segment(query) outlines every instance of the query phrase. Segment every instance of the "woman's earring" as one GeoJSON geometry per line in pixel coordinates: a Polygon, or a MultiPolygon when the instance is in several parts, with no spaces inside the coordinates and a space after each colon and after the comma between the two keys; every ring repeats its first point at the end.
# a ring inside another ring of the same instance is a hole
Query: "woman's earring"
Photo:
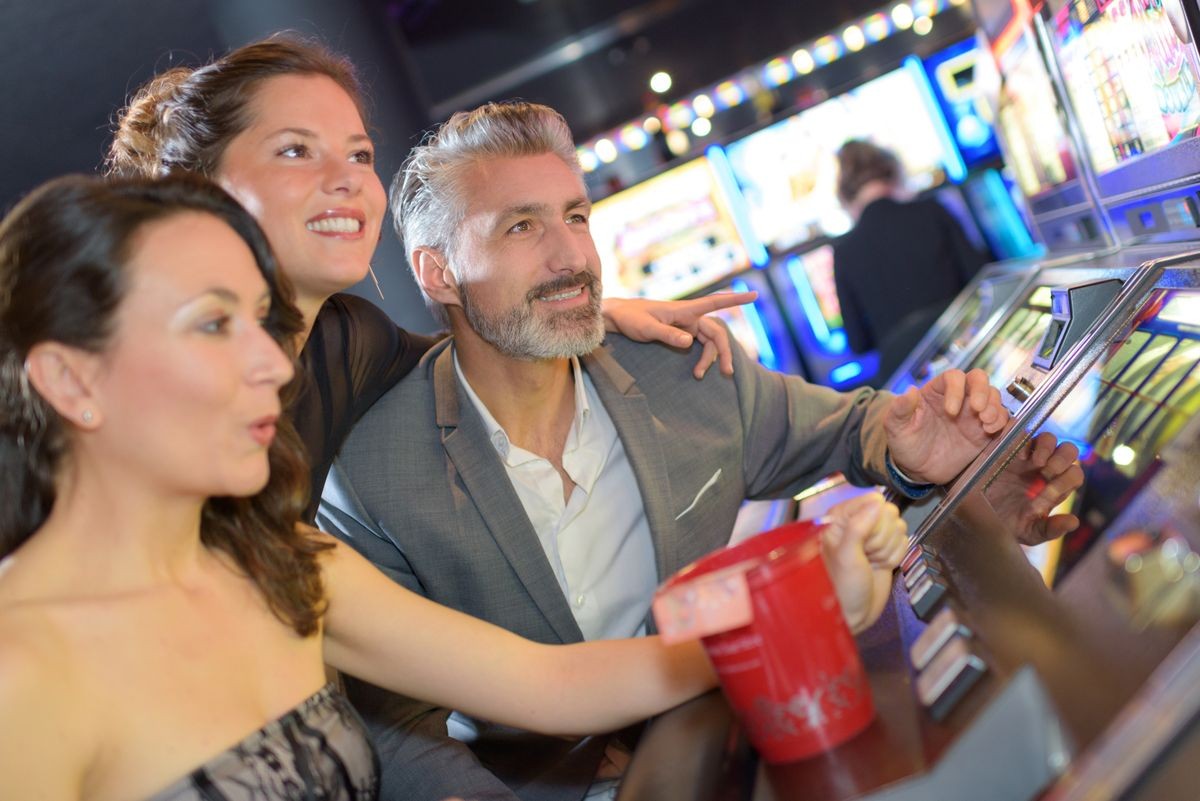
{"type": "Polygon", "coordinates": [[[369,265],[368,267],[369,273],[373,281],[382,301],[384,298],[384,294],[381,287],[380,283],[375,273],[374,274],[373,266],[369,265]]]}
{"type": "Polygon", "coordinates": [[[83,423],[88,424],[92,423],[94,418],[93,412],[89,409],[84,409],[81,414],[81,418],[83,423]]]}

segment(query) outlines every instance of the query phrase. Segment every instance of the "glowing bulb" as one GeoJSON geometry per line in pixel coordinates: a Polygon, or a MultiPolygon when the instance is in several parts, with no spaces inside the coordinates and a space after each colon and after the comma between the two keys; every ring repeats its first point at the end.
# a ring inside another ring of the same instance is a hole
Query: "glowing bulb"
{"type": "Polygon", "coordinates": [[[594,148],[597,157],[604,163],[612,163],[617,158],[618,152],[614,143],[605,137],[596,141],[594,148]]]}
{"type": "Polygon", "coordinates": [[[855,52],[860,51],[865,45],[865,37],[863,31],[857,26],[851,25],[844,30],[842,35],[843,41],[848,50],[855,52]]]}
{"type": "Polygon", "coordinates": [[[662,94],[670,90],[673,82],[671,77],[668,73],[659,71],[650,78],[650,88],[658,94],[662,94]]]}
{"type": "Polygon", "coordinates": [[[577,156],[581,166],[584,171],[589,173],[594,171],[599,165],[599,160],[592,150],[585,148],[577,148],[577,156]]]}
{"type": "Polygon", "coordinates": [[[672,130],[666,135],[666,139],[669,150],[676,156],[680,156],[687,152],[690,144],[687,134],[682,130],[672,130]]]}
{"type": "Polygon", "coordinates": [[[893,22],[897,28],[902,30],[907,29],[913,25],[914,17],[911,7],[906,4],[899,4],[893,8],[891,15],[893,22]]]}
{"type": "Polygon", "coordinates": [[[923,16],[916,19],[912,25],[912,30],[922,36],[926,35],[932,30],[933,22],[931,18],[927,16],[923,16]]]}
{"type": "Polygon", "coordinates": [[[1127,445],[1122,444],[1115,447],[1112,454],[1112,461],[1119,466],[1127,466],[1133,463],[1136,458],[1136,452],[1127,445]]]}
{"type": "Polygon", "coordinates": [[[692,105],[693,109],[698,116],[706,118],[714,115],[716,110],[712,100],[707,94],[701,94],[693,98],[692,105]]]}
{"type": "Polygon", "coordinates": [[[712,127],[710,120],[704,117],[698,117],[692,122],[691,129],[694,135],[698,137],[703,137],[711,133],[712,127]]]}
{"type": "Polygon", "coordinates": [[[812,72],[815,67],[815,63],[811,54],[805,49],[799,49],[792,54],[792,61],[794,66],[799,74],[806,75],[812,72]]]}
{"type": "Polygon", "coordinates": [[[637,151],[644,147],[648,142],[649,138],[646,132],[639,126],[631,124],[622,128],[619,135],[620,140],[630,151],[637,151]]]}

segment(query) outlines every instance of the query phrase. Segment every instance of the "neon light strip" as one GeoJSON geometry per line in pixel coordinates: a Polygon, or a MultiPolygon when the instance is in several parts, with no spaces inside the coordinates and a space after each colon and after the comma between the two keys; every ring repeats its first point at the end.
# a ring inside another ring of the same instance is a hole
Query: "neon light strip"
{"type": "Polygon", "coordinates": [[[910,74],[916,83],[923,101],[927,113],[932,121],[947,158],[944,162],[948,177],[955,183],[959,183],[966,178],[966,168],[960,153],[948,127],[944,116],[936,101],[930,84],[919,59],[914,56],[907,56],[902,65],[910,74]]]}
{"type": "Polygon", "coordinates": [[[811,329],[823,347],[828,348],[831,337],[831,332],[825,319],[820,310],[819,305],[803,267],[801,256],[792,256],[786,262],[786,268],[811,329]]]}
{"type": "MultiPolygon", "coordinates": [[[[764,323],[754,302],[751,302],[740,307],[753,333],[759,351],[760,361],[770,369],[779,369],[777,357],[764,323]]],[[[732,282],[731,287],[735,292],[742,292],[751,291],[749,286],[744,280],[738,279],[732,282]]]]}
{"type": "Polygon", "coordinates": [[[988,168],[983,177],[983,183],[986,194],[994,198],[1002,199],[994,205],[995,210],[999,213],[1004,229],[1012,233],[1018,239],[1021,252],[1028,252],[1034,248],[1035,244],[1014,205],[1002,178],[996,170],[988,168]]]}
{"type": "Polygon", "coordinates": [[[741,194],[724,148],[713,144],[704,151],[713,169],[720,187],[724,194],[726,208],[730,211],[736,229],[747,250],[753,264],[757,267],[765,267],[769,258],[766,248],[758,238],[750,222],[745,204],[737,201],[741,194]]]}

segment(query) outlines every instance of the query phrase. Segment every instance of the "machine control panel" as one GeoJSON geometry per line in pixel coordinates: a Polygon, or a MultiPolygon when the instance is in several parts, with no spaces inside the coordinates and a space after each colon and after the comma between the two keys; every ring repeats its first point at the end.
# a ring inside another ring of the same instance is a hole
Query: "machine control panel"
{"type": "Polygon", "coordinates": [[[1124,284],[1119,279],[1101,279],[1056,287],[1051,290],[1051,316],[1047,327],[1032,355],[1030,363],[1022,367],[1007,385],[1005,405],[1013,414],[1028,400],[1060,358],[1082,339],[1117,296],[1124,284]]]}

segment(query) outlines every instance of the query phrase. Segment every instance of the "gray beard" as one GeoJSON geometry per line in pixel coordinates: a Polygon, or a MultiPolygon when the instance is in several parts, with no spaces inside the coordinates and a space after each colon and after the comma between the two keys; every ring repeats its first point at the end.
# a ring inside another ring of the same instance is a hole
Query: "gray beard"
{"type": "Polygon", "coordinates": [[[521,304],[493,314],[480,309],[471,296],[470,285],[462,285],[460,299],[464,313],[472,329],[484,340],[508,357],[529,361],[583,356],[601,345],[605,332],[600,296],[600,283],[590,272],[545,283],[530,291],[521,304]],[[589,290],[589,301],[585,306],[553,314],[537,315],[534,305],[539,297],[571,289],[582,284],[589,290]]]}

